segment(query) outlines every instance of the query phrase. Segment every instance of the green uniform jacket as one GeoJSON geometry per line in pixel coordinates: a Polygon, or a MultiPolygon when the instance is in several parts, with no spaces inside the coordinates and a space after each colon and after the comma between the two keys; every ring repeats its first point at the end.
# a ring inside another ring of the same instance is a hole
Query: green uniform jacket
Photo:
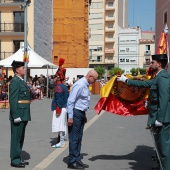
{"type": "Polygon", "coordinates": [[[12,120],[16,119],[16,118],[20,117],[22,121],[29,121],[31,120],[30,109],[30,104],[19,104],[18,101],[21,100],[30,100],[30,92],[28,87],[26,83],[22,79],[15,75],[12,79],[9,86],[9,94],[10,112],[9,119],[12,120]]]}
{"type": "Polygon", "coordinates": [[[150,87],[149,104],[150,108],[148,120],[148,125],[154,125],[156,120],[163,123],[167,123],[170,122],[170,76],[167,71],[163,69],[156,75],[154,79],[145,81],[133,80],[128,80],[127,84],[132,86],[145,87],[150,87]]]}

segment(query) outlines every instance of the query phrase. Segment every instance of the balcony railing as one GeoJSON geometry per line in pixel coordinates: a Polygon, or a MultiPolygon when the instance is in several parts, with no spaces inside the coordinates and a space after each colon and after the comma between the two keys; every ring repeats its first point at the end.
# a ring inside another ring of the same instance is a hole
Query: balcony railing
{"type": "Polygon", "coordinates": [[[95,60],[93,59],[89,59],[89,62],[102,62],[102,59],[95,60]]]}
{"type": "Polygon", "coordinates": [[[0,0],[0,3],[15,3],[26,2],[24,0],[0,0]]]}
{"type": "Polygon", "coordinates": [[[9,57],[13,54],[15,53],[13,52],[0,52],[0,60],[2,60],[9,57]]]}
{"type": "Polygon", "coordinates": [[[0,32],[24,32],[24,23],[0,23],[0,32]]]}
{"type": "Polygon", "coordinates": [[[105,48],[105,53],[115,53],[115,50],[113,49],[105,48]]]}

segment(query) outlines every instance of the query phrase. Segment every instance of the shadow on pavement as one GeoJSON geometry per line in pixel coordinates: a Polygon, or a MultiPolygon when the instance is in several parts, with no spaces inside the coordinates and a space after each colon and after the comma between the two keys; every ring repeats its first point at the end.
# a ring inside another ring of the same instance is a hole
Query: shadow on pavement
{"type": "Polygon", "coordinates": [[[154,160],[153,162],[151,156],[155,154],[153,147],[145,146],[137,146],[134,152],[130,153],[126,155],[98,155],[90,158],[89,160],[91,161],[95,161],[100,159],[101,160],[132,160],[132,162],[129,162],[129,164],[133,170],[149,170],[153,167],[156,166],[156,162],[154,160]]]}
{"type": "MultiPolygon", "coordinates": [[[[64,163],[68,164],[69,156],[69,155],[65,157],[64,156],[63,161],[64,163]]],[[[83,157],[89,155],[85,153],[82,153],[81,155],[81,159],[83,159],[83,157]]]]}
{"type": "Polygon", "coordinates": [[[30,154],[25,151],[22,151],[22,159],[25,160],[29,160],[30,158],[30,154]]]}

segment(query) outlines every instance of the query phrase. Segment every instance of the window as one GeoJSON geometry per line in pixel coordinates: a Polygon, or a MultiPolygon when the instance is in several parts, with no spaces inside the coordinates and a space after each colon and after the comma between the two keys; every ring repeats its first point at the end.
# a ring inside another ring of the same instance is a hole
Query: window
{"type": "Polygon", "coordinates": [[[113,28],[113,23],[109,23],[108,26],[108,28],[113,28]]]}
{"type": "Polygon", "coordinates": [[[112,70],[110,69],[114,68],[114,65],[110,66],[108,66],[108,70],[112,70]]]}
{"type": "Polygon", "coordinates": [[[130,62],[136,62],[136,60],[130,60],[130,62]]]}
{"type": "Polygon", "coordinates": [[[108,17],[111,18],[115,15],[112,13],[108,13],[108,17]]]}
{"type": "Polygon", "coordinates": [[[103,56],[97,56],[97,61],[100,62],[102,57],[103,56]]]}
{"type": "Polygon", "coordinates": [[[91,13],[90,16],[89,20],[90,19],[102,19],[103,17],[102,18],[102,13],[91,13]]]}
{"type": "Polygon", "coordinates": [[[102,45],[90,45],[89,47],[89,51],[102,51],[102,45]]]}
{"type": "Polygon", "coordinates": [[[167,22],[167,17],[168,19],[167,12],[168,11],[164,12],[164,24],[168,23],[167,22]]]}
{"type": "Polygon", "coordinates": [[[102,41],[103,37],[103,35],[102,34],[98,34],[94,35],[92,34],[90,38],[91,41],[102,41]]]}
{"type": "Polygon", "coordinates": [[[102,30],[103,28],[103,24],[101,23],[97,23],[99,24],[90,24],[89,27],[92,31],[97,30],[102,30]]]}
{"type": "Polygon", "coordinates": [[[113,2],[108,2],[108,6],[113,6],[113,2]]]}
{"type": "Polygon", "coordinates": [[[97,9],[102,8],[102,2],[93,2],[92,1],[91,6],[90,8],[94,8],[92,9],[97,8],[95,9],[99,8],[97,9]]]}
{"type": "Polygon", "coordinates": [[[97,47],[97,51],[102,51],[102,47],[97,47]]]}
{"type": "Polygon", "coordinates": [[[125,50],[120,50],[120,52],[125,52],[125,50]]]}
{"type": "Polygon", "coordinates": [[[22,45],[22,42],[23,44],[24,40],[15,40],[17,41],[13,41],[14,47],[14,52],[18,51],[22,45]]]}
{"type": "Polygon", "coordinates": [[[120,59],[120,62],[125,62],[125,59],[120,59]]]}
{"type": "Polygon", "coordinates": [[[150,45],[146,45],[146,51],[150,51],[150,45]]]}
{"type": "Polygon", "coordinates": [[[113,38],[113,34],[108,34],[108,38],[113,38]]]}
{"type": "Polygon", "coordinates": [[[14,31],[17,32],[24,32],[24,12],[15,12],[13,13],[14,17],[14,31]]]}
{"type": "Polygon", "coordinates": [[[108,61],[109,60],[113,60],[113,56],[107,56],[108,61]]]}
{"type": "Polygon", "coordinates": [[[126,59],[126,62],[129,62],[129,59],[126,59]]]}
{"type": "Polygon", "coordinates": [[[129,52],[130,51],[129,48],[126,48],[126,52],[129,52]]]}

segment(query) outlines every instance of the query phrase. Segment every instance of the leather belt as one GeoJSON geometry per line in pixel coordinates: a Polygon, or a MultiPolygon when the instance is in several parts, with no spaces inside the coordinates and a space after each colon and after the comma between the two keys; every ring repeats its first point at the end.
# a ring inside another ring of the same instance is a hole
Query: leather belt
{"type": "Polygon", "coordinates": [[[21,104],[30,104],[32,102],[29,100],[19,100],[18,103],[21,104]]]}

